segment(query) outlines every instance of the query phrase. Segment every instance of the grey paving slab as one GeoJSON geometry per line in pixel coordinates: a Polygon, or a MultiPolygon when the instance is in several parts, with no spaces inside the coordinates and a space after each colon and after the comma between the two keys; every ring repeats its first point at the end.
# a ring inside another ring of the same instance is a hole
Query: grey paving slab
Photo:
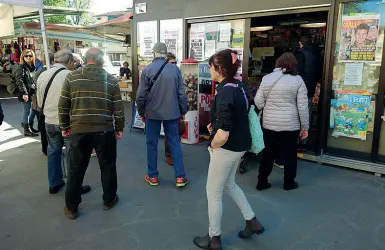
{"type": "MultiPolygon", "coordinates": [[[[146,169],[146,157],[145,138],[141,132],[135,130],[131,133],[126,130],[123,140],[118,143],[118,174],[120,202],[113,210],[105,212],[102,208],[102,189],[100,181],[100,173],[96,157],[92,159],[85,178],[84,183],[92,186],[92,192],[84,196],[80,209],[80,217],[74,221],[68,219],[63,215],[64,199],[64,191],[52,196],[48,194],[46,158],[41,155],[38,141],[0,152],[0,250],[68,250],[72,249],[81,250],[95,249],[117,250],[121,249],[138,250],[156,249],[165,250],[176,249],[183,250],[196,249],[192,242],[193,237],[207,233],[207,203],[205,191],[207,170],[209,159],[205,145],[183,146],[186,169],[191,183],[185,190],[179,190],[174,187],[173,169],[164,162],[163,155],[163,144],[159,143],[159,165],[161,186],[154,188],[146,185],[143,180],[146,169]]],[[[275,168],[271,178],[273,188],[264,192],[256,192],[255,185],[258,165],[256,163],[248,174],[237,176],[237,181],[244,191],[256,213],[267,229],[263,235],[245,241],[238,238],[236,233],[245,225],[237,207],[228,197],[224,197],[223,237],[224,249],[303,250],[359,250],[363,249],[378,250],[385,250],[385,180],[370,174],[300,161],[298,173],[299,189],[291,192],[281,190],[283,171],[275,168]]],[[[19,131],[19,105],[16,100],[2,100],[7,122],[14,127],[1,132],[9,136],[15,128],[19,131]]],[[[5,140],[0,139],[0,146],[20,140],[23,136],[16,136],[5,140]]]]}

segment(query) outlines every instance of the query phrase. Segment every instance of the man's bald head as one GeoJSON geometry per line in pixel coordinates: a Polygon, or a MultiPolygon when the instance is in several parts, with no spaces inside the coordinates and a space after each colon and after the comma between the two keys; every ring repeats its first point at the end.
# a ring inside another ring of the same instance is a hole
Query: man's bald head
{"type": "Polygon", "coordinates": [[[94,64],[93,65],[103,66],[104,61],[103,59],[104,55],[103,51],[97,48],[91,48],[86,52],[85,57],[85,64],[90,65],[94,64]]]}

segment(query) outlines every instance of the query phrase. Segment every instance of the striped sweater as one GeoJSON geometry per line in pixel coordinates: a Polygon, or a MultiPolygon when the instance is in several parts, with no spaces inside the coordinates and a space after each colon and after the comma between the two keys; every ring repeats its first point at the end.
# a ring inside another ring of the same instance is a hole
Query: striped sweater
{"type": "Polygon", "coordinates": [[[83,133],[107,131],[123,131],[125,119],[123,104],[121,97],[119,86],[116,79],[105,71],[102,67],[94,65],[88,65],[83,68],[69,73],[63,86],[61,92],[60,100],[58,105],[60,126],[62,130],[66,130],[71,129],[72,133],[83,133]]]}

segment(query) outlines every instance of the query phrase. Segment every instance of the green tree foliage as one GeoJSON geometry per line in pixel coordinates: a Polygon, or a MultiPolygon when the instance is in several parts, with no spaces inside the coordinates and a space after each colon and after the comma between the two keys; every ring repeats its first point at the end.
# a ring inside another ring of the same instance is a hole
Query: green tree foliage
{"type": "MultiPolygon", "coordinates": [[[[67,0],[68,4],[68,7],[73,8],[77,10],[86,10],[90,9],[92,2],[92,0],[67,0]]],[[[79,25],[84,25],[82,26],[88,25],[92,22],[92,18],[89,13],[83,13],[82,15],[78,16],[71,16],[70,18],[72,22],[72,24],[79,25]]]]}
{"type": "MultiPolygon", "coordinates": [[[[63,7],[67,7],[67,0],[43,0],[43,4],[46,6],[63,7]]],[[[47,20],[48,22],[53,23],[68,23],[66,16],[55,16],[53,17],[49,17],[47,20]]]]}

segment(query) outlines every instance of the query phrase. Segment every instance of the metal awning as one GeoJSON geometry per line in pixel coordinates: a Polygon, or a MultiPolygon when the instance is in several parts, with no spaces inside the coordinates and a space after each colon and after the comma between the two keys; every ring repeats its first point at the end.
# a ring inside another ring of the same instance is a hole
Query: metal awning
{"type": "MultiPolygon", "coordinates": [[[[83,27],[62,24],[58,24],[46,23],[46,34],[47,38],[65,39],[70,40],[80,41],[102,43],[119,44],[123,43],[120,40],[105,36],[102,34],[97,34],[89,30],[83,29],[83,27]]],[[[20,27],[15,28],[15,35],[12,37],[41,37],[41,32],[39,28],[41,23],[27,23],[20,27]]]]}
{"type": "Polygon", "coordinates": [[[127,14],[109,21],[85,27],[84,28],[91,31],[111,37],[115,37],[120,36],[123,41],[125,36],[130,34],[131,30],[130,19],[132,19],[132,13],[127,13],[127,14]]]}
{"type": "MultiPolygon", "coordinates": [[[[43,11],[44,9],[44,17],[61,16],[68,16],[75,15],[73,16],[81,15],[86,12],[89,12],[85,10],[77,10],[73,8],[56,7],[48,6],[44,6],[43,11]]],[[[35,9],[31,9],[30,11],[23,11],[19,13],[14,13],[14,19],[15,21],[26,20],[39,19],[39,11],[35,9]]]]}

